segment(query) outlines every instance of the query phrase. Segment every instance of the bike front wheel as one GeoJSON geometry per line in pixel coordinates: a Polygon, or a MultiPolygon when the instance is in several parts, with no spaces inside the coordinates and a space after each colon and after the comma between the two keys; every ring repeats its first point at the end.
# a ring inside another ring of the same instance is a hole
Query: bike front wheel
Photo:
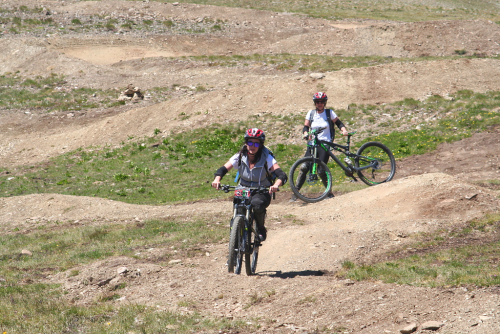
{"type": "Polygon", "coordinates": [[[234,218],[230,234],[229,248],[228,259],[228,272],[233,273],[240,274],[241,270],[242,260],[243,254],[242,247],[243,243],[244,225],[244,217],[238,216],[234,218]]]}
{"type": "Polygon", "coordinates": [[[292,166],[290,170],[289,177],[290,186],[294,194],[300,199],[308,203],[314,203],[325,199],[331,191],[332,185],[332,177],[329,169],[323,161],[309,157],[305,157],[297,160],[292,166]]]}
{"type": "MultiPolygon", "coordinates": [[[[251,247],[251,255],[249,251],[248,257],[248,261],[246,267],[247,275],[253,275],[256,273],[256,269],[257,265],[259,248],[260,244],[260,240],[256,234],[252,233],[252,239],[250,243],[251,247]],[[250,259],[250,254],[251,256],[251,262],[250,259]]],[[[258,231],[257,225],[255,221],[253,223],[254,231],[258,231]]]]}
{"type": "Polygon", "coordinates": [[[381,143],[377,142],[369,142],[362,145],[357,152],[357,156],[355,159],[355,164],[357,168],[369,167],[358,171],[357,174],[364,183],[370,186],[390,181],[394,177],[396,170],[395,158],[389,148],[381,143]]]}

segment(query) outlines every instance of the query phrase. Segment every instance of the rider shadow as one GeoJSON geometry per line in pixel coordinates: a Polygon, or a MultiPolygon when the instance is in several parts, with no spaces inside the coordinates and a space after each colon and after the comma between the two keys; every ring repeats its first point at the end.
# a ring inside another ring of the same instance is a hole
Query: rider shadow
{"type": "Polygon", "coordinates": [[[277,278],[287,279],[288,278],[294,278],[298,276],[321,276],[326,275],[329,273],[327,271],[315,270],[305,270],[303,271],[293,271],[289,272],[275,271],[267,271],[256,273],[259,275],[277,278]]]}

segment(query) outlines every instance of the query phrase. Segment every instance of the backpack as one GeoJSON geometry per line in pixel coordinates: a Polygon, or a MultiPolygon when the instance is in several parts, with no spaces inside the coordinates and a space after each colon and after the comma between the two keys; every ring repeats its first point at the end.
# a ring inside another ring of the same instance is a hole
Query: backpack
{"type": "MultiPolygon", "coordinates": [[[[331,115],[332,109],[325,109],[326,114],[327,118],[327,122],[329,123],[330,127],[330,133],[332,143],[334,141],[335,133],[334,124],[332,120],[331,119],[331,115]]],[[[310,125],[312,125],[313,119],[316,112],[316,109],[313,109],[310,116],[310,125]]]]}

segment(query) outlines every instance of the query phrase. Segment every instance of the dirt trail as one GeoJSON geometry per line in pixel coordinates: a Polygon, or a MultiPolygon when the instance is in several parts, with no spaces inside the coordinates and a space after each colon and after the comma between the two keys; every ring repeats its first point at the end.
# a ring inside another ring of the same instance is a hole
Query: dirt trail
{"type": "MultiPolygon", "coordinates": [[[[361,261],[404,244],[409,234],[449,227],[496,210],[500,203],[497,192],[462,182],[456,178],[445,174],[435,173],[403,178],[389,183],[357,191],[315,204],[304,204],[283,202],[269,207],[269,237],[261,249],[257,277],[226,275],[227,245],[209,245],[204,248],[205,255],[192,258],[175,258],[167,267],[156,265],[154,260],[169,250],[159,248],[145,250],[141,260],[126,258],[113,258],[77,268],[80,274],[71,277],[69,272],[56,275],[49,280],[63,284],[69,298],[86,305],[125,281],[127,286],[116,303],[130,302],[154,305],[162,309],[175,309],[184,312],[202,311],[218,316],[253,319],[258,316],[266,320],[260,324],[269,331],[287,331],[292,327],[308,329],[334,325],[347,327],[354,333],[375,333],[402,328],[407,321],[423,322],[427,320],[445,321],[451,333],[494,333],[498,325],[496,318],[476,329],[471,327],[484,314],[497,316],[493,311],[500,301],[500,297],[490,289],[471,292],[461,288],[436,289],[389,285],[376,282],[355,283],[328,275],[339,270],[344,260],[361,261]],[[293,216],[304,223],[281,228],[280,218],[293,216]],[[117,270],[126,267],[127,273],[118,274],[117,270]],[[192,307],[180,307],[179,304],[192,304],[192,307]]],[[[136,218],[196,215],[187,205],[161,207],[137,206],[91,198],[72,198],[73,210],[67,210],[68,197],[53,194],[52,205],[41,211],[39,194],[15,199],[32,209],[15,213],[17,221],[34,213],[45,214],[63,212],[59,218],[64,220],[82,217],[90,221],[113,217],[113,221],[133,222],[136,218]],[[86,216],[80,215],[80,211],[88,212],[86,216]]],[[[231,202],[196,203],[196,210],[215,214],[221,210],[230,211],[231,202]]],[[[12,199],[4,199],[0,216],[6,217],[5,208],[13,209],[12,199]]]]}

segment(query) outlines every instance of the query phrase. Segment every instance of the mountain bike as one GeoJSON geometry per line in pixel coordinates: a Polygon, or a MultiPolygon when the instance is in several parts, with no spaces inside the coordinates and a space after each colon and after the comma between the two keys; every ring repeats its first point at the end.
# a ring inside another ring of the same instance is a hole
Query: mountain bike
{"type": "Polygon", "coordinates": [[[312,148],[312,155],[298,159],[292,166],[289,173],[290,186],[295,195],[302,200],[308,203],[312,203],[320,201],[324,199],[330,194],[332,186],[332,178],[331,173],[327,165],[317,157],[317,148],[322,147],[338,166],[339,165],[346,175],[357,181],[355,174],[367,185],[372,186],[392,180],[395,174],[396,168],[395,158],[389,148],[380,142],[368,142],[364,144],[354,153],[350,152],[350,142],[351,138],[356,132],[347,133],[347,145],[342,145],[318,139],[318,135],[327,128],[313,128],[309,133],[310,140],[307,145],[312,148]],[[332,153],[332,149],[345,155],[344,163],[336,156],[332,153]]]}
{"type": "Polygon", "coordinates": [[[234,188],[233,211],[233,216],[231,220],[231,224],[228,260],[228,272],[237,274],[241,273],[243,258],[245,263],[246,274],[251,275],[255,274],[257,264],[259,248],[261,245],[260,235],[257,224],[253,216],[253,207],[251,203],[251,196],[261,193],[269,193],[269,188],[259,187],[258,188],[252,187],[221,185],[221,189],[227,193],[234,188]]]}

